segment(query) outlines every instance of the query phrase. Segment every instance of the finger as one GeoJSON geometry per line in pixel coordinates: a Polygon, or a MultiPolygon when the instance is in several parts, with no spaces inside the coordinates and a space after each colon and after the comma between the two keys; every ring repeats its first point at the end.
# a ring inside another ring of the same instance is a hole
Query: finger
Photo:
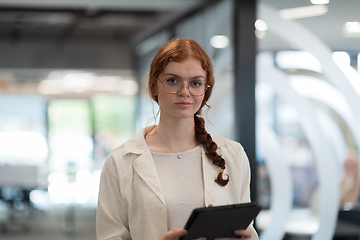
{"type": "Polygon", "coordinates": [[[159,239],[164,240],[177,240],[178,238],[187,234],[187,231],[185,229],[181,228],[174,228],[170,230],[166,233],[159,239]]]}
{"type": "Polygon", "coordinates": [[[242,236],[242,238],[251,238],[252,236],[252,232],[249,230],[236,230],[235,233],[235,235],[242,236]]]}

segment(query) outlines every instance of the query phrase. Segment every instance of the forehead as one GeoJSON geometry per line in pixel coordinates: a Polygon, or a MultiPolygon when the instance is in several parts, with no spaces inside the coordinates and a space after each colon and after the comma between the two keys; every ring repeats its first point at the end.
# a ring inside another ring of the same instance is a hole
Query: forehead
{"type": "Polygon", "coordinates": [[[191,58],[178,62],[170,61],[166,66],[162,74],[163,75],[171,74],[186,78],[186,77],[190,77],[201,76],[205,78],[207,74],[207,73],[202,67],[202,66],[201,62],[197,59],[193,58],[191,58]]]}

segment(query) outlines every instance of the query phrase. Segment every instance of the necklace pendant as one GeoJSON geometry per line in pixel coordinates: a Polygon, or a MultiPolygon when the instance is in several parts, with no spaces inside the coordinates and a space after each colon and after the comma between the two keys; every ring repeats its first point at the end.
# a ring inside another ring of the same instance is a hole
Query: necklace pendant
{"type": "Polygon", "coordinates": [[[177,155],[178,159],[181,159],[182,156],[181,155],[177,155]]]}

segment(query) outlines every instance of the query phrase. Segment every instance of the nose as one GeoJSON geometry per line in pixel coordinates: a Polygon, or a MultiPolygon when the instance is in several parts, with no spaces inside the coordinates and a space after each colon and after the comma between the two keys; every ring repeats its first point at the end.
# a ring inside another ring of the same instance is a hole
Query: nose
{"type": "Polygon", "coordinates": [[[178,94],[180,96],[188,96],[190,95],[190,91],[188,83],[184,83],[186,82],[182,83],[181,89],[180,90],[178,94]]]}

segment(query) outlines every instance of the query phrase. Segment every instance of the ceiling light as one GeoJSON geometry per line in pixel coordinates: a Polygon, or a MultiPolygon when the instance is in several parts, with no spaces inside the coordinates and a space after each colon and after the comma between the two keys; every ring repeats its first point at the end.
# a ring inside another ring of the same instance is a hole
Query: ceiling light
{"type": "Polygon", "coordinates": [[[264,20],[259,19],[257,21],[256,19],[255,25],[254,23],[256,29],[260,31],[266,31],[268,28],[267,24],[263,21],[264,20]]]}
{"type": "Polygon", "coordinates": [[[74,74],[70,74],[72,73],[68,74],[63,78],[63,83],[66,88],[74,88],[76,84],[77,78],[78,77],[74,74]]]}
{"type": "Polygon", "coordinates": [[[345,25],[345,29],[350,33],[356,33],[360,32],[360,23],[358,22],[346,22],[345,25]]]}
{"type": "Polygon", "coordinates": [[[312,5],[314,6],[299,7],[297,8],[283,9],[279,11],[279,14],[282,18],[287,19],[295,19],[311,17],[323,15],[327,13],[328,11],[328,7],[325,5],[312,5]]]}
{"type": "Polygon", "coordinates": [[[39,93],[44,95],[51,94],[62,94],[65,92],[60,88],[59,87],[58,80],[41,80],[38,85],[38,89],[39,93]]]}
{"type": "Polygon", "coordinates": [[[227,36],[223,35],[217,35],[213,36],[210,40],[210,44],[215,48],[226,48],[229,44],[229,38],[227,36]]]}
{"type": "Polygon", "coordinates": [[[256,21],[254,25],[255,25],[255,34],[257,38],[261,39],[265,37],[266,33],[266,31],[268,28],[267,24],[263,21],[263,20],[260,19],[256,20],[256,21]]]}
{"type": "Polygon", "coordinates": [[[360,38],[360,23],[358,22],[346,22],[342,30],[343,34],[345,37],[354,38],[360,38]]]}
{"type": "Polygon", "coordinates": [[[329,2],[329,0],[311,0],[311,3],[314,4],[328,4],[329,2]]]}

